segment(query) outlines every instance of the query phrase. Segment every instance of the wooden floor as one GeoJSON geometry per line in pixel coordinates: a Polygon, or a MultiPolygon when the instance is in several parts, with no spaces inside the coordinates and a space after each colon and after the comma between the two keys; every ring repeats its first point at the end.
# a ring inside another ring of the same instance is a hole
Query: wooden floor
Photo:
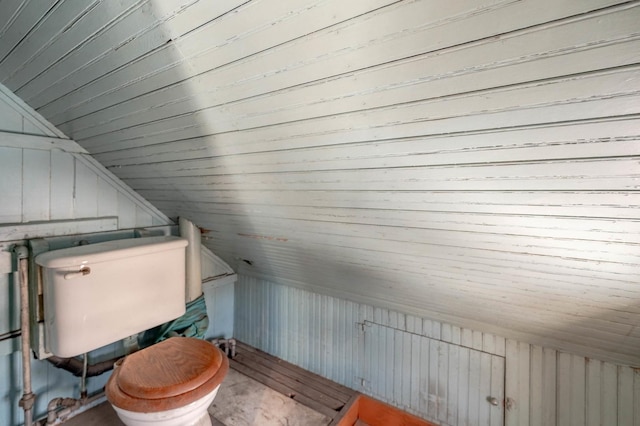
{"type": "Polygon", "coordinates": [[[357,392],[292,364],[277,358],[241,342],[237,342],[236,355],[230,362],[231,368],[308,407],[324,415],[333,420],[339,418],[342,410],[353,400],[358,396],[357,392]]]}

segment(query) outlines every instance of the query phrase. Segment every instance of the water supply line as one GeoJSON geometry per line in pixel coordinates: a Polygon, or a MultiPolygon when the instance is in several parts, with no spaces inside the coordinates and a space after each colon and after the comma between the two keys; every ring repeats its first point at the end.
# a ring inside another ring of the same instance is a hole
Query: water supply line
{"type": "Polygon", "coordinates": [[[83,357],[83,366],[81,380],[80,395],[82,400],[86,399],[87,397],[87,381],[88,359],[88,354],[84,352],[83,357]]]}
{"type": "Polygon", "coordinates": [[[52,399],[47,406],[47,419],[37,424],[46,426],[55,424],[60,419],[64,419],[81,408],[87,405],[103,396],[103,392],[90,398],[88,397],[87,388],[88,362],[88,354],[84,352],[83,356],[80,389],[80,399],[60,397],[52,399]]]}
{"type": "Polygon", "coordinates": [[[201,233],[199,228],[190,221],[182,217],[178,219],[180,236],[188,240],[188,245],[186,249],[186,289],[185,293],[186,303],[190,303],[198,298],[202,295],[201,250],[201,233]]]}
{"type": "Polygon", "coordinates": [[[55,424],[58,419],[65,416],[70,414],[80,408],[82,404],[81,400],[76,399],[72,398],[67,398],[59,397],[51,400],[47,407],[47,418],[46,423],[42,423],[45,425],[51,425],[55,424]]]}
{"type": "Polygon", "coordinates": [[[225,339],[222,338],[218,339],[211,339],[208,341],[216,347],[222,350],[226,355],[228,357],[232,359],[235,358],[236,352],[236,338],[225,339]]]}
{"type": "Polygon", "coordinates": [[[23,394],[18,405],[24,409],[24,426],[33,426],[33,408],[35,400],[35,395],[32,391],[31,380],[31,365],[30,342],[29,300],[28,277],[28,257],[29,253],[26,246],[15,246],[14,251],[17,257],[20,300],[21,341],[22,366],[23,380],[23,394]]]}
{"type": "Polygon", "coordinates": [[[102,399],[105,395],[103,390],[93,395],[80,399],[59,397],[53,399],[48,403],[47,410],[47,417],[42,419],[33,426],[49,426],[59,424],[68,418],[70,415],[84,407],[88,407],[95,402],[102,399]]]}
{"type": "Polygon", "coordinates": [[[117,357],[104,361],[98,362],[94,364],[88,364],[86,371],[84,369],[84,362],[79,360],[76,358],[63,358],[51,355],[46,360],[56,367],[67,371],[71,373],[76,377],[82,377],[84,373],[88,377],[95,377],[113,369],[115,362],[122,357],[117,357]]]}

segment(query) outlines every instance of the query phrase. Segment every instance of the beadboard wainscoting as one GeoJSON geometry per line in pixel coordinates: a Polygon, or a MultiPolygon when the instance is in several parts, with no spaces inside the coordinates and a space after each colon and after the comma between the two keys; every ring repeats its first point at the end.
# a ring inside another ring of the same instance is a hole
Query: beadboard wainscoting
{"type": "Polygon", "coordinates": [[[241,273],[236,284],[235,336],[240,340],[302,367],[442,425],[499,425],[516,426],[640,426],[640,369],[597,360],[419,317],[308,291],[289,283],[285,285],[241,273]],[[496,407],[491,405],[488,398],[496,398],[500,404],[496,407]]]}

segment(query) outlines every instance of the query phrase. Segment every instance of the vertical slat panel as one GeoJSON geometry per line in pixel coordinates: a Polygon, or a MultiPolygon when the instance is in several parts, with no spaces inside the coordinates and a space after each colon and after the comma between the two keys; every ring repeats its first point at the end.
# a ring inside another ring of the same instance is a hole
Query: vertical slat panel
{"type": "Polygon", "coordinates": [[[586,415],[587,419],[587,425],[599,425],[601,421],[603,408],[601,395],[603,395],[602,382],[602,363],[595,361],[589,361],[586,365],[586,387],[587,397],[586,405],[587,411],[586,415]]]}
{"type": "Polygon", "coordinates": [[[572,424],[576,426],[580,426],[585,424],[586,399],[585,372],[585,368],[586,362],[585,358],[574,355],[571,355],[571,404],[570,408],[572,412],[572,424]]]}
{"type": "Polygon", "coordinates": [[[558,397],[557,412],[557,425],[571,425],[575,424],[573,421],[574,413],[572,403],[573,399],[572,394],[573,389],[571,379],[572,381],[572,358],[570,354],[562,353],[558,353],[557,368],[558,373],[557,378],[557,393],[558,397]]]}
{"type": "MultiPolygon", "coordinates": [[[[486,399],[496,386],[503,386],[503,379],[497,378],[505,369],[493,365],[492,355],[446,342],[428,338],[422,334],[433,333],[434,323],[386,309],[377,309],[241,275],[237,284],[236,297],[236,337],[256,346],[260,345],[285,360],[294,361],[294,357],[312,360],[304,367],[350,386],[360,387],[360,383],[345,372],[358,370],[365,381],[363,391],[415,414],[446,424],[480,424],[477,416],[483,416],[482,424],[503,424],[494,422],[489,404],[486,399]],[[299,324],[306,339],[299,339],[292,322],[299,324]],[[364,327],[364,333],[358,332],[357,321],[368,321],[364,327]],[[363,337],[364,346],[359,346],[359,335],[363,337]],[[262,327],[259,335],[251,331],[262,327]],[[383,326],[371,320],[388,324],[383,326]]],[[[450,340],[458,341],[454,327],[450,327],[450,340]]]]}
{"type": "MultiPolygon", "coordinates": [[[[531,373],[530,382],[530,403],[531,407],[541,407],[543,394],[542,390],[543,384],[543,377],[542,373],[543,369],[543,356],[542,354],[543,348],[539,346],[532,346],[530,354],[530,369],[531,373]]],[[[542,417],[545,414],[540,410],[532,409],[530,413],[530,425],[536,425],[543,426],[542,417]]]]}
{"type": "Polygon", "coordinates": [[[640,368],[635,368],[633,372],[634,390],[634,404],[633,402],[634,409],[633,426],[640,426],[640,368]]]}
{"type": "Polygon", "coordinates": [[[429,343],[429,369],[428,382],[429,380],[428,389],[428,411],[431,415],[433,419],[439,419],[441,401],[440,400],[438,391],[441,387],[439,380],[439,374],[440,362],[439,355],[440,357],[439,345],[442,344],[438,341],[432,340],[429,343]]]}
{"type": "MultiPolygon", "coordinates": [[[[385,336],[385,354],[384,363],[378,367],[383,368],[385,379],[384,381],[385,385],[383,396],[386,401],[393,401],[394,387],[394,373],[393,368],[388,368],[389,366],[393,366],[395,361],[395,330],[388,327],[383,327],[383,332],[385,336]]],[[[389,313],[385,309],[385,313],[389,313]]],[[[388,319],[388,315],[384,316],[388,319]]]]}
{"type": "Polygon", "coordinates": [[[457,419],[458,410],[459,394],[465,390],[460,388],[459,387],[460,375],[465,373],[459,370],[460,360],[460,347],[453,343],[449,348],[447,384],[448,391],[447,400],[447,424],[458,424],[458,417],[457,419]]]}
{"type": "Polygon", "coordinates": [[[498,399],[499,403],[498,407],[491,407],[490,420],[490,426],[500,426],[504,424],[505,416],[504,406],[503,402],[505,397],[505,390],[504,386],[505,378],[505,361],[503,357],[494,355],[491,355],[491,391],[490,396],[498,399]]]}
{"type": "MultiPolygon", "coordinates": [[[[241,275],[237,285],[236,336],[243,341],[247,333],[259,344],[265,336],[276,340],[287,339],[287,343],[279,342],[272,347],[286,353],[274,354],[285,359],[296,352],[301,359],[315,356],[318,351],[328,350],[322,362],[316,359],[310,364],[327,371],[333,379],[360,388],[360,377],[365,379],[364,392],[426,418],[444,424],[501,426],[505,415],[509,424],[521,426],[558,426],[584,424],[622,425],[637,423],[638,371],[633,369],[511,340],[505,341],[506,365],[503,357],[426,337],[433,332],[436,322],[312,293],[241,275]],[[275,323],[265,320],[283,309],[289,305],[289,321],[299,323],[303,334],[308,340],[297,338],[298,333],[289,325],[280,325],[281,330],[260,330],[260,326],[276,327],[275,323]],[[514,404],[505,412],[502,406],[494,407],[488,404],[487,397],[511,398],[514,404]],[[335,336],[350,336],[343,343],[342,348],[336,348],[335,336]],[[379,325],[375,321],[398,325],[405,330],[379,325]],[[364,334],[356,324],[367,320],[364,334]],[[340,378],[352,368],[354,378],[340,378]],[[331,325],[321,332],[322,323],[331,325]],[[617,396],[623,389],[627,397],[617,396]],[[343,348],[352,347],[351,353],[343,348]]],[[[500,338],[495,335],[496,352],[500,352],[500,338]]],[[[483,335],[483,348],[493,347],[483,335]]],[[[461,329],[461,344],[465,342],[465,332],[461,329]]],[[[452,341],[455,332],[449,334],[452,341]]]]}
{"type": "Polygon", "coordinates": [[[22,215],[22,178],[23,174],[22,169],[22,150],[17,148],[9,148],[0,146],[0,171],[2,171],[2,179],[0,179],[0,190],[3,199],[2,206],[0,210],[0,222],[5,223],[16,223],[21,221],[22,215]]]}
{"type": "Polygon", "coordinates": [[[474,351],[470,351],[469,354],[469,418],[470,424],[475,426],[480,424],[480,409],[481,411],[480,403],[481,402],[471,396],[478,395],[481,389],[481,353],[474,351]]]}
{"type": "Polygon", "coordinates": [[[618,415],[618,425],[632,425],[634,422],[634,372],[630,367],[622,366],[618,366],[618,405],[617,409],[618,415]]]}
{"type": "Polygon", "coordinates": [[[402,358],[402,368],[401,373],[402,377],[401,392],[397,403],[401,406],[410,407],[410,404],[412,397],[411,391],[412,377],[415,373],[411,368],[412,362],[412,335],[406,332],[402,332],[402,353],[400,354],[402,358]]]}
{"type": "MultiPolygon", "coordinates": [[[[67,219],[73,217],[74,207],[74,171],[75,162],[74,158],[66,153],[55,150],[51,152],[51,198],[50,203],[51,207],[50,214],[52,220],[61,219],[67,219]]],[[[101,191],[100,190],[98,196],[102,203],[101,191]]],[[[107,185],[115,194],[115,189],[110,186],[107,185]]]]}
{"type": "MultiPolygon", "coordinates": [[[[95,173],[82,163],[76,160],[75,165],[75,182],[74,211],[75,217],[79,218],[96,217],[98,210],[98,201],[97,197],[98,193],[97,186],[98,178],[95,173]]],[[[131,210],[127,216],[132,224],[135,220],[135,208],[133,205],[131,210]]]]}
{"type": "MultiPolygon", "coordinates": [[[[557,354],[555,350],[548,348],[543,348],[543,357],[542,372],[532,371],[532,374],[542,374],[542,404],[540,408],[542,412],[542,425],[553,425],[556,421],[556,394],[557,390],[556,385],[557,364],[556,360],[557,354]]],[[[539,407],[533,406],[536,411],[539,407]]]]}
{"type": "Polygon", "coordinates": [[[479,403],[480,413],[478,417],[478,424],[482,426],[490,426],[491,420],[491,411],[492,407],[489,402],[489,398],[494,397],[492,394],[492,380],[491,382],[492,374],[492,355],[485,353],[480,353],[480,357],[481,361],[480,366],[480,380],[479,403]]]}
{"type": "Polygon", "coordinates": [[[409,406],[412,410],[416,412],[420,410],[422,373],[421,368],[422,361],[421,348],[421,338],[420,333],[411,333],[411,353],[410,360],[411,358],[410,391],[411,396],[409,406]]]}
{"type": "Polygon", "coordinates": [[[403,375],[407,372],[403,367],[404,353],[403,355],[404,335],[405,333],[400,330],[394,328],[392,333],[393,337],[394,361],[391,370],[393,373],[393,392],[391,398],[392,403],[397,406],[402,400],[402,395],[403,375]]]}
{"type": "Polygon", "coordinates": [[[120,228],[125,229],[132,228],[136,226],[135,220],[136,216],[136,205],[127,197],[122,193],[118,191],[117,198],[117,206],[118,210],[119,224],[120,228]]]}
{"type": "Polygon", "coordinates": [[[464,346],[459,349],[459,362],[458,369],[459,373],[458,394],[458,399],[457,403],[458,407],[458,411],[457,416],[459,420],[459,424],[467,424],[466,419],[471,418],[469,410],[470,386],[470,350],[464,346]]]}
{"type": "MultiPolygon", "coordinates": [[[[290,301],[287,307],[289,311],[289,316],[291,320],[292,334],[290,339],[294,341],[298,341],[303,338],[300,329],[300,322],[299,311],[294,305],[300,298],[298,294],[300,290],[298,289],[292,288],[289,289],[290,295],[290,301]]],[[[291,357],[291,362],[298,365],[300,364],[300,345],[293,345],[291,357]]]]}
{"type": "Polygon", "coordinates": [[[449,357],[450,345],[443,342],[438,342],[438,380],[437,391],[438,413],[438,421],[447,422],[448,410],[448,403],[449,391],[448,387],[449,363],[449,357]]]}
{"type": "Polygon", "coordinates": [[[23,152],[23,222],[38,221],[45,221],[49,219],[50,215],[50,198],[51,190],[50,186],[51,170],[51,160],[50,151],[26,149],[23,152]]]}
{"type": "Polygon", "coordinates": [[[530,353],[530,346],[510,339],[506,341],[506,387],[507,397],[513,399],[514,403],[507,409],[506,422],[508,426],[516,426],[529,424],[529,384],[530,377],[529,373],[530,353]]]}
{"type": "Polygon", "coordinates": [[[429,392],[430,384],[430,364],[431,360],[430,343],[432,340],[427,337],[420,337],[420,358],[419,362],[420,366],[420,378],[419,382],[420,388],[420,398],[418,411],[425,414],[428,418],[434,418],[435,414],[431,407],[431,393],[429,392]]]}

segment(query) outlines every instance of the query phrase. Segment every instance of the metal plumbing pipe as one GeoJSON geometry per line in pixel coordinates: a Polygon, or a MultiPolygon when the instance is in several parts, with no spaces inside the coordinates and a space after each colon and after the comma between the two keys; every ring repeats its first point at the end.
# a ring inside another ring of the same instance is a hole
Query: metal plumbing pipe
{"type": "Polygon", "coordinates": [[[62,358],[55,356],[49,356],[46,360],[56,367],[63,369],[71,373],[76,377],[80,377],[84,374],[88,377],[92,377],[100,375],[107,371],[112,370],[114,363],[122,357],[119,357],[89,365],[88,364],[86,373],[84,373],[84,362],[74,358],[62,358]]]}
{"type": "Polygon", "coordinates": [[[83,366],[81,380],[81,386],[80,391],[81,399],[84,399],[83,400],[87,398],[87,381],[88,359],[88,354],[84,352],[83,357],[83,366]]]}
{"type": "Polygon", "coordinates": [[[33,426],[33,407],[35,400],[35,394],[32,393],[31,380],[30,330],[29,309],[28,270],[28,249],[24,246],[17,246],[13,249],[16,254],[18,262],[18,271],[20,295],[21,342],[22,365],[23,381],[23,395],[19,402],[19,406],[23,408],[24,412],[24,426],[33,426]]]}
{"type": "Polygon", "coordinates": [[[81,405],[81,401],[73,398],[68,398],[58,397],[60,398],[55,398],[50,401],[47,408],[47,419],[45,425],[51,425],[55,424],[56,420],[59,418],[69,414],[72,412],[77,410],[81,405]]]}

